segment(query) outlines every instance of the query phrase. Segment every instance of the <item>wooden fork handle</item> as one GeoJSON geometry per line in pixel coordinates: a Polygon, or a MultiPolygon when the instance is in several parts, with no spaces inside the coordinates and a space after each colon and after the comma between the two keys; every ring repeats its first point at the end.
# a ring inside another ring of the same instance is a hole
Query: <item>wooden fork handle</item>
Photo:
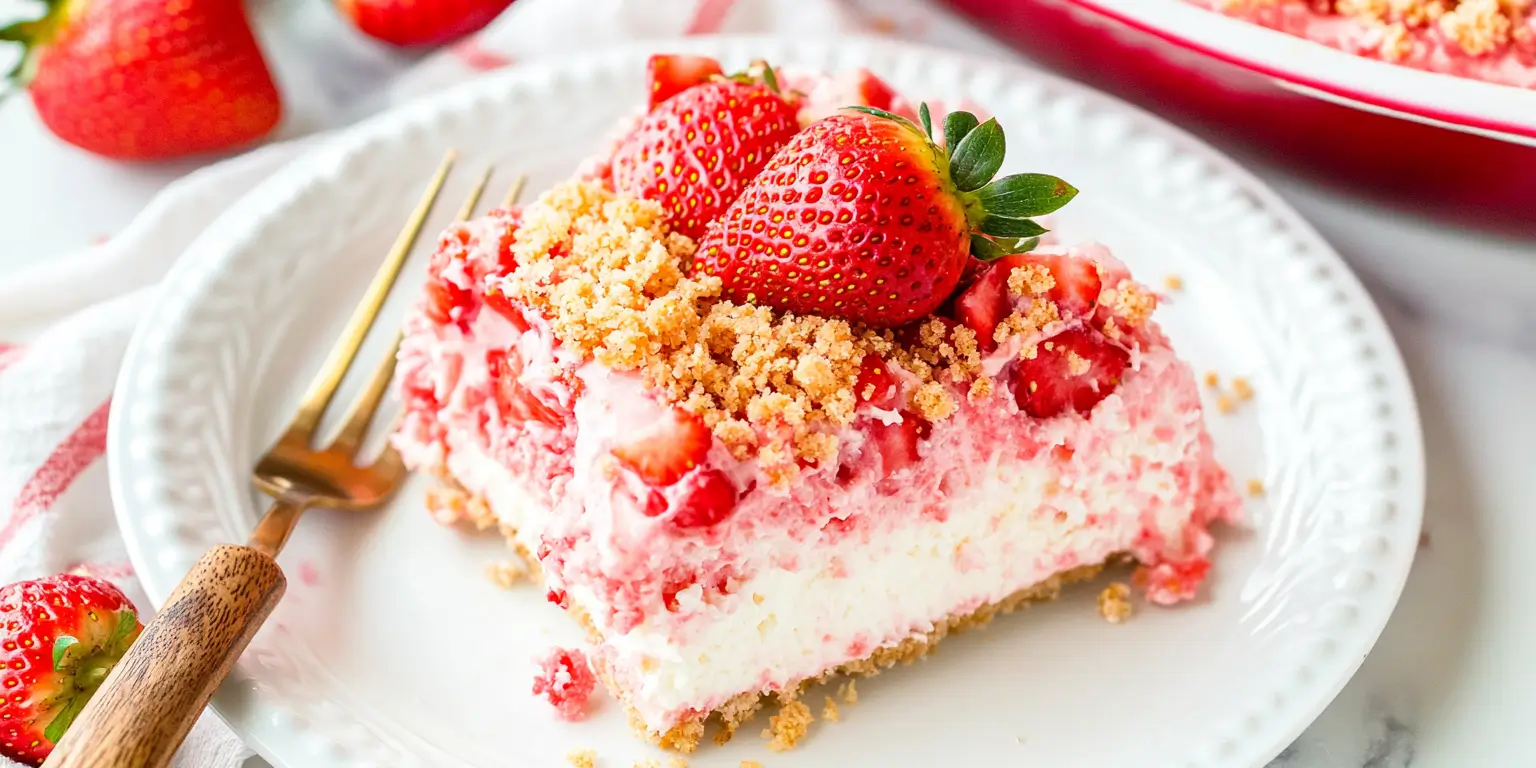
{"type": "Polygon", "coordinates": [[[161,610],[119,662],[45,762],[45,768],[162,768],[168,764],[215,690],[284,594],[287,580],[273,558],[250,547],[227,545],[210,549],[186,575],[161,610]]]}

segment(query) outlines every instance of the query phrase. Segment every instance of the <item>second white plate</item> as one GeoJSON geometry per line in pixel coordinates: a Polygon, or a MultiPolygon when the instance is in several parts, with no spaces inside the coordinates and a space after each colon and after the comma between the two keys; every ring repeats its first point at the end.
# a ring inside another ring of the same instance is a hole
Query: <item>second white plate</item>
{"type": "MultiPolygon", "coordinates": [[[[751,735],[691,757],[693,767],[736,766],[746,758],[779,768],[851,764],[1259,767],[1292,740],[1336,694],[1370,649],[1395,604],[1415,552],[1423,501],[1422,445],[1412,393],[1392,340],[1364,291],[1329,246],[1258,181],[1189,135],[1117,101],[1030,69],[884,41],[820,42],[720,38],[683,41],[660,48],[832,70],[867,66],[913,97],[972,100],[998,116],[1009,136],[1009,167],[1059,174],[1084,190],[1057,223],[1065,240],[1102,239],[1152,286],[1177,273],[1183,284],[1158,315],[1195,369],[1249,377],[1259,395],[1233,415],[1210,415],[1220,454],[1240,482],[1260,477],[1268,491],[1248,505],[1249,527],[1223,532],[1207,599],[1175,610],[1144,608],[1127,626],[1111,627],[1096,615],[1089,589],[949,642],[931,661],[860,684],[861,701],[790,754],[772,755],[751,735]]],[[[115,397],[109,443],[114,499],[134,563],[151,597],[161,602],[194,560],[215,543],[245,539],[260,510],[245,477],[254,459],[276,435],[439,156],[450,145],[465,151],[461,169],[493,162],[544,187],[564,177],[643,96],[642,71],[651,46],[525,65],[366,122],[276,176],[211,225],[175,268],[133,341],[115,397]]],[[[220,714],[278,768],[559,765],[572,747],[594,747],[606,766],[624,766],[659,753],[634,741],[611,701],[586,723],[563,724],[529,694],[531,654],[580,633],[533,589],[500,591],[483,576],[486,564],[502,555],[499,542],[437,527],[421,508],[422,483],[415,483],[379,514],[310,513],[283,556],[291,591],[213,702],[220,714]]],[[[447,198],[455,200],[474,174],[461,172],[447,198]]]]}

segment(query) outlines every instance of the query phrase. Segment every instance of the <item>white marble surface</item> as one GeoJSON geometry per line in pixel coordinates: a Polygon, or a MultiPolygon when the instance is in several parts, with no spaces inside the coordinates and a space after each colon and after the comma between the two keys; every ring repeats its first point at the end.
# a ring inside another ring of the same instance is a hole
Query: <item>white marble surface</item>
{"type": "MultiPolygon", "coordinates": [[[[1429,487],[1425,537],[1402,601],[1379,644],[1347,689],[1271,768],[1514,767],[1536,765],[1536,737],[1522,727],[1536,712],[1536,618],[1523,603],[1526,546],[1536,541],[1536,511],[1530,487],[1536,424],[1536,213],[1529,240],[1454,230],[1313,188],[1272,169],[1261,169],[1358,268],[1389,315],[1418,390],[1428,443],[1429,487]]],[[[100,161],[63,146],[44,132],[25,98],[0,105],[0,278],[79,247],[122,227],[157,189],[197,165],[123,166],[100,161]]],[[[334,99],[334,82],[305,78],[304,40],[328,38],[349,52],[345,76],[364,82],[407,63],[358,44],[325,13],[312,15],[312,25],[277,24],[268,10],[262,31],[268,45],[280,51],[279,77],[297,93],[295,117],[284,130],[292,134],[315,128],[320,107],[334,99]]]]}

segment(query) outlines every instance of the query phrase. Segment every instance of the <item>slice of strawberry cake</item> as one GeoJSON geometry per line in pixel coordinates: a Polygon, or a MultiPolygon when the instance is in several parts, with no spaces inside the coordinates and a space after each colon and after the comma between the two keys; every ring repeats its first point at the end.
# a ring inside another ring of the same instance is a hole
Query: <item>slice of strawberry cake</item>
{"type": "MultiPolygon", "coordinates": [[[[760,66],[728,78],[711,59],[659,56],[652,63],[652,103],[586,176],[554,187],[531,205],[451,227],[440,241],[425,296],[409,319],[400,358],[406,414],[395,443],[410,464],[437,473],[449,486],[433,506],[439,518],[499,527],[540,573],[549,597],[590,629],[592,667],[647,737],[681,751],[695,748],[712,714],[727,737],[773,692],[789,704],[805,683],[836,672],[864,674],[923,655],[943,636],[1093,575],[1116,557],[1141,562],[1151,600],[1167,604],[1192,597],[1209,568],[1210,524],[1236,517],[1240,503],[1213,456],[1192,374],[1151,318],[1157,299],[1100,245],[1042,249],[1035,217],[1062,207],[1077,191],[1059,179],[1031,173],[997,179],[1005,138],[997,122],[954,111],[935,126],[926,107],[914,111],[871,75],[793,76],[760,66]]],[[[775,721],[775,747],[792,745],[804,723],[792,708],[775,721]]]]}

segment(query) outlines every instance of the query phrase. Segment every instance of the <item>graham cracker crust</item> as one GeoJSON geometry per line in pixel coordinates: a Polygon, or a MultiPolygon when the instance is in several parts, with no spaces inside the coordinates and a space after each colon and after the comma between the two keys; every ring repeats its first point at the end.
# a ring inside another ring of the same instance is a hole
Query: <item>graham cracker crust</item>
{"type": "MultiPolygon", "coordinates": [[[[662,733],[649,730],[633,707],[626,704],[629,725],[635,734],[646,741],[676,752],[691,753],[698,748],[711,721],[716,725],[714,740],[717,745],[727,743],[743,725],[751,721],[772,697],[781,702],[780,713],[771,717],[769,726],[763,733],[774,751],[790,750],[805,736],[814,717],[798,697],[809,687],[839,677],[853,678],[870,677],[899,664],[908,666],[935,651],[945,637],[985,626],[999,616],[1030,605],[1056,600],[1065,586],[1095,578],[1107,567],[1130,561],[1127,555],[1115,554],[1102,563],[1080,566],[1057,574],[968,613],[951,615],[937,622],[932,631],[874,651],[870,655],[796,682],[776,693],[744,692],[733,697],[713,711],[683,722],[662,733]]],[[[437,474],[442,486],[435,491],[436,496],[473,509],[489,510],[485,500],[465,490],[444,473],[437,474]]],[[[497,527],[537,581],[541,570],[538,559],[516,540],[514,527],[502,524],[497,527]]],[[[594,658],[594,672],[616,700],[624,700],[607,665],[594,658]]],[[[574,605],[566,610],[583,626],[592,642],[601,642],[602,637],[588,615],[574,605]]],[[[480,514],[471,518],[478,529],[491,527],[480,514]]]]}

